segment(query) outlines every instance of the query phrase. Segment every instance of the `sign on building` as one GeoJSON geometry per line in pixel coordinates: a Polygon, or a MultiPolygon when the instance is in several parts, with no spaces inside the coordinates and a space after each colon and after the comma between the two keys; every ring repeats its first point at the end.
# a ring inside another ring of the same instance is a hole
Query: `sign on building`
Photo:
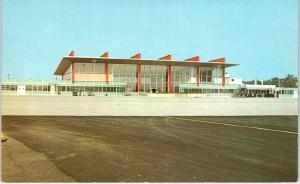
{"type": "Polygon", "coordinates": [[[26,86],[19,86],[18,84],[17,90],[17,94],[20,95],[26,95],[26,86]]]}

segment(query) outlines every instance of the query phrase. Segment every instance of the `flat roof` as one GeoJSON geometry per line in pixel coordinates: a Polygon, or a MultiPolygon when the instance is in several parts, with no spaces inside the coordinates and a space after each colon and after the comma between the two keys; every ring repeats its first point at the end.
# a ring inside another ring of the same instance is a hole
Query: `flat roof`
{"type": "Polygon", "coordinates": [[[186,61],[166,60],[161,60],[141,59],[136,59],[128,58],[130,59],[109,58],[100,57],[80,56],[64,56],[62,59],[55,72],[54,75],[63,75],[66,70],[68,69],[72,62],[83,63],[103,63],[124,64],[133,64],[154,65],[162,65],[183,66],[195,66],[210,67],[218,65],[225,67],[237,66],[239,64],[233,64],[218,62],[209,62],[211,61],[205,62],[186,61]]]}

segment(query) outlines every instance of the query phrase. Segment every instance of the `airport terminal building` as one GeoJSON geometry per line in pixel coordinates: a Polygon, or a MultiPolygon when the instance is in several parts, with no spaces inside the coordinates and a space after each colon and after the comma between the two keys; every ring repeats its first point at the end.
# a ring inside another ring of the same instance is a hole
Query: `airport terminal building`
{"type": "MultiPolygon", "coordinates": [[[[61,77],[61,80],[54,80],[50,81],[40,80],[4,80],[2,83],[2,94],[32,95],[63,95],[84,96],[141,95],[145,96],[158,95],[182,95],[195,94],[205,96],[230,96],[237,92],[241,88],[242,82],[240,79],[227,77],[225,72],[227,67],[237,66],[237,64],[226,63],[225,58],[221,58],[205,62],[200,61],[200,56],[189,58],[183,61],[177,61],[173,60],[171,55],[164,56],[156,60],[142,59],[141,54],[137,54],[128,59],[124,59],[110,58],[108,52],[104,53],[101,57],[95,57],[75,56],[73,51],[67,56],[63,57],[54,74],[61,77]]],[[[274,88],[266,89],[269,93],[276,93],[274,88]]],[[[294,93],[291,89],[291,95],[294,93]]]]}

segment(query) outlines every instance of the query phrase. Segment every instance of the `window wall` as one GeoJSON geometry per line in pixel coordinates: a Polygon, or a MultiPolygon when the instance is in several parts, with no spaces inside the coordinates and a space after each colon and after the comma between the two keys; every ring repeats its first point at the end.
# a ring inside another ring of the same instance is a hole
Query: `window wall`
{"type": "Polygon", "coordinates": [[[171,92],[174,93],[179,93],[179,84],[186,83],[196,83],[196,67],[188,66],[172,66],[171,69],[171,92]]]}
{"type": "Polygon", "coordinates": [[[216,67],[215,66],[212,70],[212,82],[215,84],[222,84],[223,78],[223,68],[220,66],[216,67]]]}
{"type": "Polygon", "coordinates": [[[66,72],[65,72],[63,76],[63,80],[67,80],[70,81],[72,77],[72,72],[71,65],[70,65],[66,72]]]}
{"type": "Polygon", "coordinates": [[[200,67],[199,71],[200,81],[202,83],[210,83],[214,82],[212,80],[212,67],[200,67]]]}
{"type": "Polygon", "coordinates": [[[58,95],[65,95],[84,96],[95,96],[114,95],[124,95],[125,89],[124,87],[120,86],[93,86],[84,85],[80,86],[57,86],[56,89],[58,93],[58,95]]]}
{"type": "Polygon", "coordinates": [[[137,92],[137,65],[135,64],[109,64],[109,75],[110,73],[113,77],[113,81],[121,82],[125,82],[127,85],[127,87],[126,92],[128,93],[137,92]]]}
{"type": "MultiPolygon", "coordinates": [[[[167,93],[168,77],[168,65],[141,65],[141,80],[140,93],[167,93]]],[[[138,93],[137,85],[138,71],[137,73],[138,64],[116,64],[108,63],[109,74],[108,78],[109,82],[114,81],[128,84],[127,85],[125,93],[138,93]]],[[[74,63],[75,77],[75,81],[106,81],[105,63],[74,63]]],[[[195,66],[171,66],[171,93],[180,93],[179,88],[179,84],[188,83],[197,83],[197,70],[195,66]]],[[[222,80],[222,67],[211,68],[213,67],[199,67],[198,74],[200,83],[212,83],[221,84],[222,80]]],[[[63,79],[70,79],[70,69],[68,69],[63,79]]]]}
{"type": "Polygon", "coordinates": [[[167,89],[166,90],[167,84],[167,66],[163,65],[141,65],[141,93],[166,93],[167,89]]]}

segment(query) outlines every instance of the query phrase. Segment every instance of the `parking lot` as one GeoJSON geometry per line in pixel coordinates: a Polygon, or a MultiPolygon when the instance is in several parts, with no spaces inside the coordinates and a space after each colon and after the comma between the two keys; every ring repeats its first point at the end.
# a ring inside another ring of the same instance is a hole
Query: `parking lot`
{"type": "Polygon", "coordinates": [[[94,117],[54,116],[2,116],[2,130],[10,139],[2,144],[2,181],[58,181],[105,182],[134,181],[139,182],[150,181],[162,182],[171,181],[192,182],[196,181],[201,182],[270,181],[297,181],[297,116],[224,117],[106,117],[102,116],[94,117]]]}

